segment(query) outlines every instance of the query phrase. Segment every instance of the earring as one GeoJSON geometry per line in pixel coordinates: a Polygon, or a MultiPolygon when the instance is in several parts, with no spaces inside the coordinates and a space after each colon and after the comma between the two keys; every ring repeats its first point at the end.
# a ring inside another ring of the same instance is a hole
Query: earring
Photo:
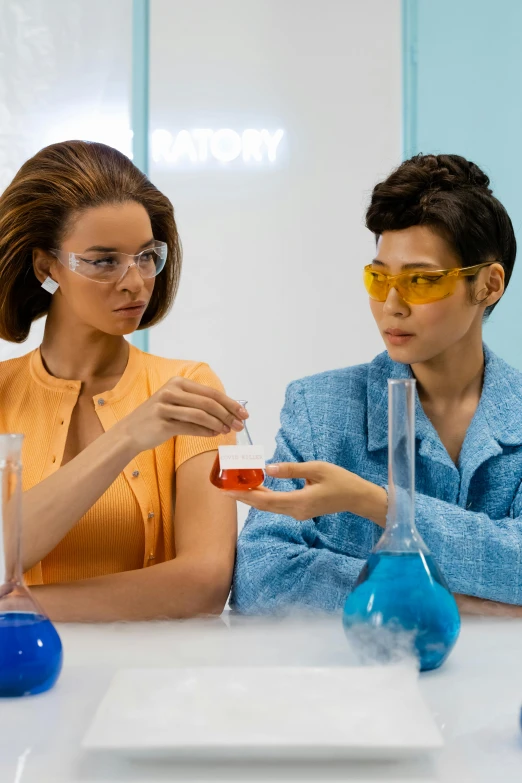
{"type": "Polygon", "coordinates": [[[489,298],[490,292],[486,287],[479,292],[481,294],[486,291],[486,295],[481,299],[477,299],[475,303],[479,305],[483,303],[489,298]]]}
{"type": "Polygon", "coordinates": [[[59,287],[59,283],[58,283],[49,276],[45,280],[41,285],[41,287],[52,295],[56,292],[59,287]]]}

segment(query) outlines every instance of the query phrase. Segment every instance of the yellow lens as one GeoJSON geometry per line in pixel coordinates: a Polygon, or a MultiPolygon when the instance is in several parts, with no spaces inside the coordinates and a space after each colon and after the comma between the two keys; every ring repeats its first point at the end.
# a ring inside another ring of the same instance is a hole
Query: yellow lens
{"type": "Polygon", "coordinates": [[[426,304],[441,300],[453,294],[456,286],[457,277],[434,273],[414,273],[402,276],[397,281],[397,289],[401,297],[409,304],[426,304]]]}
{"type": "Polygon", "coordinates": [[[364,268],[363,278],[365,287],[371,299],[381,302],[386,301],[388,290],[388,276],[377,271],[368,266],[364,268]]]}

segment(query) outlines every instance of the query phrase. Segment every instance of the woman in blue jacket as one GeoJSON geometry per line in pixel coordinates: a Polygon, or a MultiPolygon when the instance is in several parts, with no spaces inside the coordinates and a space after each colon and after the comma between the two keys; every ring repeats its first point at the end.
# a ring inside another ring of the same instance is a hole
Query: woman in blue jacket
{"type": "Polygon", "coordinates": [[[377,240],[376,257],[363,270],[370,306],[387,349],[369,364],[332,371],[294,382],[288,388],[274,457],[265,488],[230,494],[254,507],[239,539],[232,602],[239,612],[265,614],[294,604],[329,611],[339,610],[386,523],[387,501],[387,379],[413,377],[417,380],[416,441],[416,524],[464,608],[487,612],[485,599],[512,605],[522,604],[522,375],[483,345],[482,325],[502,296],[515,266],[516,242],[510,217],[489,188],[489,178],[474,164],[457,155],[419,155],[407,161],[375,187],[365,221],[377,240]]]}

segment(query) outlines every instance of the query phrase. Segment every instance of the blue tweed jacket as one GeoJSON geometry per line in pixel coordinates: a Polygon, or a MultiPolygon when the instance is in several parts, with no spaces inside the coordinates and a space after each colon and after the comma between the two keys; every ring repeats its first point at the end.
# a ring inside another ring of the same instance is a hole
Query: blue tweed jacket
{"type": "MultiPolygon", "coordinates": [[[[485,347],[485,375],[481,399],[464,441],[458,464],[454,464],[417,398],[416,405],[416,525],[441,568],[453,592],[522,605],[522,375],[485,347]]],[[[347,512],[297,522],[293,518],[252,509],[239,539],[231,605],[242,613],[267,613],[293,604],[328,611],[340,610],[366,559],[382,532],[376,524],[347,512]]],[[[393,362],[385,352],[369,364],[323,373],[291,383],[287,390],[273,462],[318,460],[335,463],[383,487],[387,482],[387,378],[412,377],[411,367],[393,362]]],[[[302,481],[267,478],[268,488],[288,491],[302,486],[302,481]]]]}

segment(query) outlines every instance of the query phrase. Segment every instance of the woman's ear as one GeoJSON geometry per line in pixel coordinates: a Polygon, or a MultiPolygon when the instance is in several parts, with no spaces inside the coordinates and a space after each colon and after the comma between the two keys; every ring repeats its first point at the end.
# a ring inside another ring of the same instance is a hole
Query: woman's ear
{"type": "Polygon", "coordinates": [[[56,265],[56,258],[47,252],[37,248],[33,250],[32,255],[33,269],[36,277],[41,284],[49,277],[57,281],[53,272],[56,265]]]}
{"type": "Polygon", "coordinates": [[[481,302],[484,302],[488,307],[497,303],[503,295],[505,288],[505,271],[502,265],[498,263],[495,263],[486,268],[485,288],[484,293],[484,299],[481,298],[481,302]]]}

